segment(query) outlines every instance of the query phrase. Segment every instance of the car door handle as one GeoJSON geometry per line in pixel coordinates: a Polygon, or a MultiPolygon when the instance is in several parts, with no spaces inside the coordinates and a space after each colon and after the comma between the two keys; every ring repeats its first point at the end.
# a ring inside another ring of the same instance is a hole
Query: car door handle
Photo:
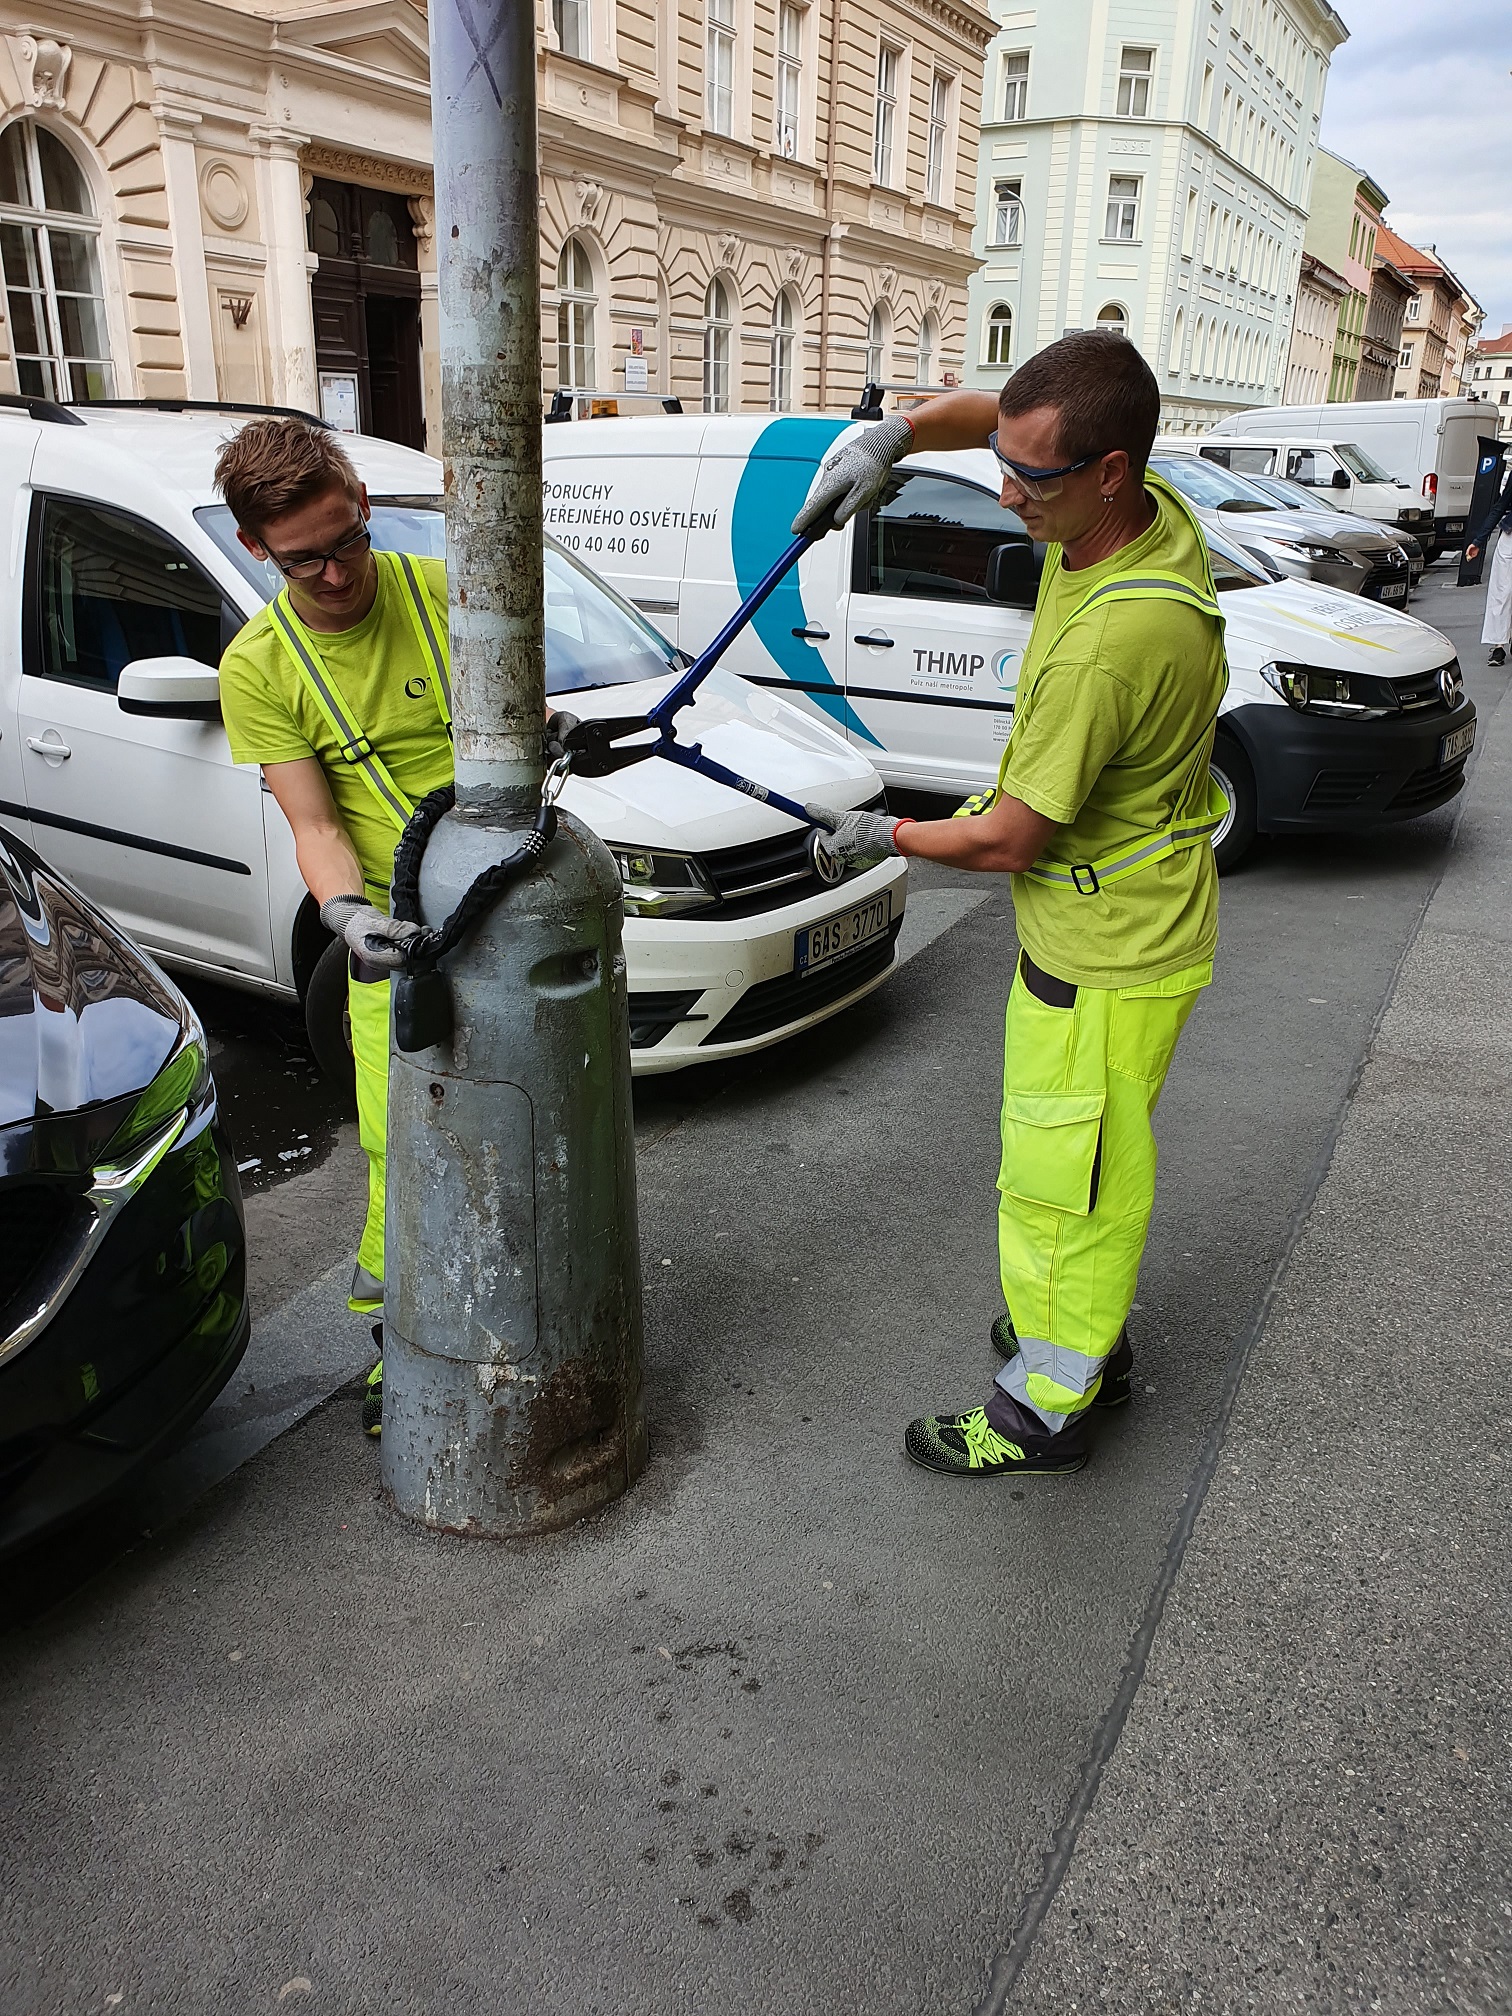
{"type": "Polygon", "coordinates": [[[71,756],[71,748],[56,736],[55,731],[48,731],[55,737],[51,741],[43,737],[29,736],[26,743],[30,749],[46,757],[64,760],[71,756]]]}
{"type": "Polygon", "coordinates": [[[826,629],[816,626],[802,626],[793,628],[792,634],[795,638],[811,641],[828,641],[831,633],[826,629]]]}
{"type": "Polygon", "coordinates": [[[880,648],[893,648],[895,640],[879,632],[874,632],[870,634],[855,634],[853,641],[857,643],[880,648]]]}

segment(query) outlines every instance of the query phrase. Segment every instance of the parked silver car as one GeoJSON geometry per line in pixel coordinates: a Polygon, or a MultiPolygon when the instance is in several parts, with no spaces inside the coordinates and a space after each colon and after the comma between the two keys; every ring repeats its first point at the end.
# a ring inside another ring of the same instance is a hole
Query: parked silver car
{"type": "Polygon", "coordinates": [[[1194,449],[1174,450],[1160,444],[1150,459],[1150,467],[1181,493],[1201,517],[1206,515],[1256,556],[1284,574],[1400,606],[1409,599],[1411,579],[1408,557],[1396,533],[1364,520],[1367,529],[1356,531],[1342,514],[1286,508],[1249,479],[1201,457],[1194,449]]]}
{"type": "MultiPolygon", "coordinates": [[[[1247,482],[1271,496],[1285,508],[1316,512],[1321,507],[1331,522],[1336,515],[1355,531],[1368,535],[1379,545],[1384,527],[1378,522],[1348,511],[1334,502],[1328,492],[1319,488],[1310,489],[1288,478],[1245,471],[1243,476],[1247,482]]],[[[1401,528],[1390,528],[1388,538],[1401,545],[1407,555],[1411,582],[1414,592],[1427,563],[1422,543],[1415,535],[1401,528]]]]}

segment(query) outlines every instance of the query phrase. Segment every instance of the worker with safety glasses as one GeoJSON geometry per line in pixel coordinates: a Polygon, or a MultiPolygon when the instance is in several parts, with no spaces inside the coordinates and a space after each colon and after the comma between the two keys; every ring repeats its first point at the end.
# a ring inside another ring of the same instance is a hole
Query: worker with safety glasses
{"type": "Polygon", "coordinates": [[[1048,550],[997,785],[949,819],[922,821],[810,806],[832,860],[861,866],[893,853],[1011,877],[1020,952],[1007,1006],[999,1200],[999,1260],[1006,1309],[990,1333],[1005,1361],[986,1405],[911,1421],[904,1436],[907,1455],[927,1468],[963,1477],[1075,1471],[1087,1460],[1089,1408],[1127,1402],[1132,1361],[1127,1326],[1153,1202],[1156,1156],[1151,1120],[1179,1035],[1211,973],[1217,940],[1217,878],[1210,838],[1228,808],[1208,774],[1214,726],[1227,680],[1222,621],[1203,535],[1182,498],[1145,468],[1159,421],[1160,389],[1133,344],[1109,332],[1082,332],[1050,345],[1014,374],[1000,394],[949,393],[855,435],[822,466],[793,528],[798,533],[833,509],[838,524],[883,496],[893,464],[913,451],[992,447],[1002,472],[1001,501],[1048,550]]]}

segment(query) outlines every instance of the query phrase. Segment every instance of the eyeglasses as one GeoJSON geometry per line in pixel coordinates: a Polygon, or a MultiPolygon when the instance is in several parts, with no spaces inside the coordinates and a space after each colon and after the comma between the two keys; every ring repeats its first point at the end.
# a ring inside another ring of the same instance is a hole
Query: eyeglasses
{"type": "Polygon", "coordinates": [[[1063,487],[1063,479],[1088,467],[1100,460],[1108,451],[1097,451],[1064,466],[1042,469],[1027,467],[1013,461],[1000,451],[995,431],[989,438],[989,445],[1000,467],[1027,499],[1045,501],[1058,495],[1063,487]]]}
{"type": "Polygon", "coordinates": [[[328,564],[333,560],[344,565],[352,565],[370,550],[372,542],[371,529],[365,524],[326,553],[304,557],[286,563],[268,549],[268,556],[285,578],[294,581],[312,580],[323,574],[328,564]]]}

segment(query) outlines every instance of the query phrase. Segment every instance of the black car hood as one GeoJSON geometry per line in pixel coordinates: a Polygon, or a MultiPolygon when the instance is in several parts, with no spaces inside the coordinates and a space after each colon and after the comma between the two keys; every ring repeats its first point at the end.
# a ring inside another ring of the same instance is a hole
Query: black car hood
{"type": "Polygon", "coordinates": [[[185,1009],[175,989],[92,904],[0,826],[0,1130],[107,1105],[137,1093],[150,1083],[182,1039],[185,1009]]]}

